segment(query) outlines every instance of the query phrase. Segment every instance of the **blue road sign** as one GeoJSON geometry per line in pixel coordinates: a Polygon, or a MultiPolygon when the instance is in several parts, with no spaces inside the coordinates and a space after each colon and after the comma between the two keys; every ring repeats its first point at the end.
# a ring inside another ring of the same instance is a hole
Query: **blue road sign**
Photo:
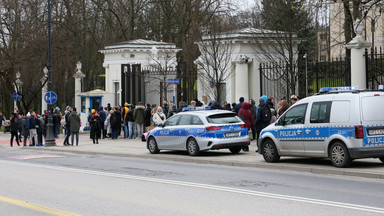
{"type": "Polygon", "coordinates": [[[52,104],[56,103],[57,99],[57,96],[55,92],[50,91],[46,93],[44,97],[44,101],[45,100],[47,104],[52,104]]]}
{"type": "Polygon", "coordinates": [[[15,100],[20,100],[21,99],[21,95],[16,92],[12,94],[12,98],[15,100]]]}
{"type": "Polygon", "coordinates": [[[167,80],[169,85],[176,84],[177,85],[181,83],[181,79],[169,79],[167,80]]]}
{"type": "Polygon", "coordinates": [[[213,88],[214,88],[215,83],[212,81],[210,81],[210,87],[213,88]]]}

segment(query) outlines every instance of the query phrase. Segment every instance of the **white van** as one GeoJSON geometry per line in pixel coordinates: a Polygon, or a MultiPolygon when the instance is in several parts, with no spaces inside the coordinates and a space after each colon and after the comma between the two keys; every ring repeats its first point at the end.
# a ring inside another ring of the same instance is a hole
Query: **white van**
{"type": "Polygon", "coordinates": [[[384,91],[361,90],[357,90],[353,87],[341,87],[337,88],[322,88],[319,94],[301,100],[289,108],[275,123],[270,125],[263,130],[258,141],[259,151],[267,162],[275,162],[279,160],[281,156],[295,156],[323,158],[328,157],[335,167],[346,167],[350,165],[353,159],[366,158],[378,158],[384,163],[384,91]]]}

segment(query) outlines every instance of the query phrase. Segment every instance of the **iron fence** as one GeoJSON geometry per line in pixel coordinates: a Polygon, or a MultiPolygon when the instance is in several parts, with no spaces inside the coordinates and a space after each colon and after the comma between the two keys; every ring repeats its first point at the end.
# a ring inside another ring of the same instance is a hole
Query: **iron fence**
{"type": "Polygon", "coordinates": [[[383,85],[384,81],[384,61],[383,57],[384,57],[383,51],[381,46],[378,51],[377,47],[373,50],[374,49],[370,49],[370,53],[368,53],[368,49],[365,50],[366,70],[366,77],[367,77],[366,81],[367,81],[366,85],[368,89],[377,89],[379,85],[383,85]]]}

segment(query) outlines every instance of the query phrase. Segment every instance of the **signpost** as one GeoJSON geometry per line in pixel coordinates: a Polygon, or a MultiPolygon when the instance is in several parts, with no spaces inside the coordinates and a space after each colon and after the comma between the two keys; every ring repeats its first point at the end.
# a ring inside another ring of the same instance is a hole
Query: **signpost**
{"type": "Polygon", "coordinates": [[[168,79],[167,81],[169,86],[170,85],[174,85],[174,90],[173,103],[176,104],[176,86],[181,84],[181,79],[168,79]]]}
{"type": "Polygon", "coordinates": [[[210,81],[210,88],[214,88],[214,84],[215,85],[213,81],[210,81]]]}
{"type": "Polygon", "coordinates": [[[47,104],[53,104],[57,102],[57,94],[55,92],[51,91],[50,91],[46,93],[44,97],[44,101],[45,100],[47,104]]]}
{"type": "Polygon", "coordinates": [[[12,94],[12,96],[13,100],[17,101],[21,99],[21,95],[16,92],[12,94]]]}

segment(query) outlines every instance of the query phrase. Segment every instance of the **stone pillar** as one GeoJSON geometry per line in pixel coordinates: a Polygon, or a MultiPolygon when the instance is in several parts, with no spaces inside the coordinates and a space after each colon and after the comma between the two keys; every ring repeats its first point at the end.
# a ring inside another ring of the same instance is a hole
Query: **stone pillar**
{"type": "Polygon", "coordinates": [[[236,103],[238,101],[240,97],[244,97],[245,100],[243,101],[248,101],[249,99],[249,95],[248,78],[249,80],[248,73],[248,63],[241,61],[240,62],[236,62],[235,73],[235,99],[236,103]]]}
{"type": "Polygon", "coordinates": [[[76,65],[77,69],[77,70],[73,77],[75,78],[75,106],[73,106],[77,108],[77,113],[81,113],[81,98],[79,95],[82,91],[81,86],[82,80],[85,76],[81,71],[82,65],[80,61],[78,61],[76,65]]]}
{"type": "Polygon", "coordinates": [[[48,77],[48,70],[45,66],[43,70],[44,75],[41,79],[40,81],[43,85],[45,81],[46,82],[42,89],[42,93],[41,110],[41,114],[44,114],[44,111],[47,110],[48,110],[48,105],[45,101],[44,97],[45,95],[48,91],[48,85],[47,81],[48,77]]]}
{"type": "Polygon", "coordinates": [[[357,19],[354,24],[354,26],[356,30],[356,37],[351,41],[347,44],[347,48],[352,50],[351,51],[351,86],[357,86],[361,89],[366,89],[367,87],[367,81],[365,65],[366,64],[364,55],[365,49],[366,48],[370,47],[370,43],[366,42],[362,36],[362,29],[361,25],[360,20],[357,19]]]}

